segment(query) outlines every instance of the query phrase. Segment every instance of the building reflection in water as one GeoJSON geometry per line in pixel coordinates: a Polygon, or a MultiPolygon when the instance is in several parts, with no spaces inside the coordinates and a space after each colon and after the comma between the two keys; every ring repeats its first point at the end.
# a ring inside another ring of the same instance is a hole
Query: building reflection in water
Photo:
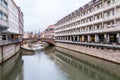
{"type": "Polygon", "coordinates": [[[120,80],[120,65],[113,63],[103,60],[93,57],[82,54],[76,52],[61,48],[57,47],[56,48],[55,55],[55,59],[56,63],[60,65],[63,70],[69,75],[70,80],[77,80],[81,79],[86,80],[120,80]]]}
{"type": "Polygon", "coordinates": [[[19,53],[17,54],[9,60],[4,63],[1,65],[0,66],[0,80],[23,80],[23,73],[22,66],[23,64],[22,57],[19,53]]]}
{"type": "Polygon", "coordinates": [[[46,54],[52,59],[54,59],[55,47],[51,45],[46,47],[42,49],[41,48],[41,52],[45,52],[45,54],[46,54]]]}

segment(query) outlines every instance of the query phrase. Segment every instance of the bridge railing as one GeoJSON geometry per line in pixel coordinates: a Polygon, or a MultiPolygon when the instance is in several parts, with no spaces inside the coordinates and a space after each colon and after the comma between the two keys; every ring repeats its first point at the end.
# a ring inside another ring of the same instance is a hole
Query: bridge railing
{"type": "Polygon", "coordinates": [[[55,40],[54,39],[46,38],[42,38],[41,41],[47,42],[51,44],[55,45],[55,40]]]}

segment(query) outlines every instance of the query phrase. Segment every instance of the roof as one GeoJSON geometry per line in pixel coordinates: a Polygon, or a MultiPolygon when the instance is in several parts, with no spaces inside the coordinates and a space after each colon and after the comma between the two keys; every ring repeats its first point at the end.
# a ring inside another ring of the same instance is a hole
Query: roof
{"type": "Polygon", "coordinates": [[[56,26],[52,25],[50,25],[46,28],[54,28],[56,26]]]}

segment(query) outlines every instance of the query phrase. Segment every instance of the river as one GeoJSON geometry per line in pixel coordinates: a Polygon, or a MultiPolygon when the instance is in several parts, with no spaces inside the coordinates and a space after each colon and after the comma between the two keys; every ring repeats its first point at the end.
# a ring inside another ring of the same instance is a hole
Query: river
{"type": "MultiPolygon", "coordinates": [[[[6,62],[0,66],[0,80],[120,80],[120,65],[110,62],[99,59],[79,53],[68,50],[61,48],[50,46],[51,47],[47,47],[44,49],[40,50],[36,50],[33,54],[29,55],[24,55],[18,54],[22,52],[20,52],[15,56],[11,59],[6,62]]],[[[26,52],[27,54],[27,51],[26,52]]]]}

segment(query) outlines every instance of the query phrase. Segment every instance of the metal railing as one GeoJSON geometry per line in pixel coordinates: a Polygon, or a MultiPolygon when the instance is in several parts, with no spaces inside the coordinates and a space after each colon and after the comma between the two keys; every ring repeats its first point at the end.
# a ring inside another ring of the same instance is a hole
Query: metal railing
{"type": "Polygon", "coordinates": [[[0,40],[0,46],[9,44],[21,42],[23,40],[19,39],[21,40],[0,40]]]}

